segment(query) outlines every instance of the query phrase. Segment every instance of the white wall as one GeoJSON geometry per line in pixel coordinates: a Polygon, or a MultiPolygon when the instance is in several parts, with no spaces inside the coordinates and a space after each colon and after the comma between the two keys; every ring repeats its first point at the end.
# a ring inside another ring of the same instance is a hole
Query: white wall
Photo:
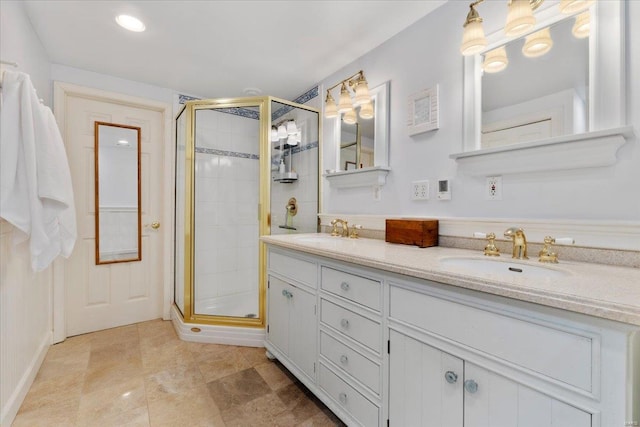
{"type": "MultiPolygon", "coordinates": [[[[466,176],[459,172],[455,161],[449,158],[449,154],[462,151],[463,79],[463,58],[459,52],[463,22],[468,11],[468,2],[450,1],[426,17],[346,67],[323,80],[322,85],[326,87],[363,68],[371,88],[390,79],[390,165],[392,169],[386,184],[382,188],[380,201],[374,201],[371,187],[335,190],[324,180],[323,212],[339,214],[371,214],[455,217],[608,220],[640,220],[640,199],[635,188],[640,179],[640,150],[637,139],[630,141],[619,150],[617,163],[611,167],[503,176],[503,201],[484,201],[485,178],[466,176]],[[406,130],[408,96],[436,84],[440,84],[440,130],[409,137],[406,130]],[[427,179],[434,183],[441,178],[450,178],[452,183],[452,201],[437,201],[432,186],[431,201],[413,201],[409,198],[411,181],[427,179]]],[[[628,39],[629,121],[640,133],[640,79],[630,77],[640,75],[640,27],[630,24],[640,20],[640,2],[629,1],[627,13],[628,39]]],[[[485,24],[485,30],[488,35],[504,23],[504,6],[501,2],[486,2],[478,7],[485,24]]],[[[325,121],[324,146],[324,168],[332,168],[333,149],[328,143],[332,139],[325,121]]]]}
{"type": "MultiPolygon", "coordinates": [[[[51,342],[51,305],[52,267],[36,274],[31,271],[29,250],[26,242],[14,247],[12,243],[12,235],[13,227],[4,220],[0,220],[0,426],[10,425],[35,376],[51,342]]],[[[50,64],[43,47],[32,28],[22,4],[18,2],[3,0],[0,4],[0,49],[2,60],[17,62],[19,66],[17,70],[30,74],[33,83],[39,95],[47,105],[51,104],[49,81],[50,77],[50,64]]]]}

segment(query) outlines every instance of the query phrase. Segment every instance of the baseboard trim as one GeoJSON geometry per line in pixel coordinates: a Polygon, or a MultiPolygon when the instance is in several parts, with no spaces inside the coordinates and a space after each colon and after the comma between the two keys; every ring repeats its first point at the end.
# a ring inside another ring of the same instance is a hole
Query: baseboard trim
{"type": "Polygon", "coordinates": [[[42,340],[28,367],[22,376],[21,379],[2,410],[0,417],[0,427],[10,426],[14,420],[28,392],[34,381],[37,374],[52,343],[52,332],[50,331],[45,334],[42,340]]]}

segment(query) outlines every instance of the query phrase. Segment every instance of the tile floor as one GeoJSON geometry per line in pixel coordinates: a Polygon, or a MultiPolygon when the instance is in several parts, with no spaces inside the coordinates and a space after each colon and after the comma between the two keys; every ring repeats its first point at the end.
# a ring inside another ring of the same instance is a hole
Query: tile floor
{"type": "Polygon", "coordinates": [[[43,364],[12,426],[57,426],[155,426],[334,426],[343,425],[332,413],[278,363],[267,360],[264,348],[254,348],[184,342],[178,339],[170,321],[156,320],[74,337],[50,348],[43,364]]]}

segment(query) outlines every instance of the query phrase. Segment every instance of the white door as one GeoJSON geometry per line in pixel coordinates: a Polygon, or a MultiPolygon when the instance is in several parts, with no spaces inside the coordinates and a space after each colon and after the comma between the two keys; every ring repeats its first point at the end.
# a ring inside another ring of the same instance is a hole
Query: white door
{"type": "Polygon", "coordinates": [[[289,288],[290,295],[289,299],[290,313],[290,331],[289,356],[295,364],[311,378],[315,378],[315,368],[317,337],[316,332],[317,319],[316,318],[316,298],[313,294],[306,292],[299,288],[291,286],[289,288]]]}
{"type": "Polygon", "coordinates": [[[285,282],[275,277],[269,276],[268,295],[268,319],[267,340],[286,355],[289,355],[289,312],[290,312],[288,300],[289,285],[285,282]]]}
{"type": "Polygon", "coordinates": [[[463,396],[464,362],[460,359],[395,331],[391,330],[390,335],[391,346],[389,379],[390,383],[389,411],[390,425],[396,426],[459,427],[463,427],[463,396]]]}
{"type": "Polygon", "coordinates": [[[74,252],[64,266],[66,335],[71,336],[162,317],[163,289],[163,234],[169,230],[162,217],[163,208],[164,122],[162,110],[134,106],[118,100],[118,94],[113,94],[114,99],[94,98],[73,93],[67,94],[61,126],[71,170],[78,222],[78,238],[74,252]],[[129,125],[141,127],[141,169],[142,261],[95,265],[95,234],[94,121],[129,125]],[[159,229],[153,229],[148,225],[155,221],[160,223],[159,229]]]}

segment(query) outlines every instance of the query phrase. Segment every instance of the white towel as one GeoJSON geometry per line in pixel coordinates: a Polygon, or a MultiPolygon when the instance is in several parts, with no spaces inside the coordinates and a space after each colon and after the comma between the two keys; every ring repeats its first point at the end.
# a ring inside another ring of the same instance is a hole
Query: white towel
{"type": "Polygon", "coordinates": [[[14,243],[18,243],[29,238],[32,269],[41,272],[60,254],[67,257],[72,253],[76,238],[75,208],[71,178],[64,145],[51,110],[39,102],[28,75],[19,72],[5,71],[3,77],[0,140],[0,216],[15,226],[14,243]]]}

